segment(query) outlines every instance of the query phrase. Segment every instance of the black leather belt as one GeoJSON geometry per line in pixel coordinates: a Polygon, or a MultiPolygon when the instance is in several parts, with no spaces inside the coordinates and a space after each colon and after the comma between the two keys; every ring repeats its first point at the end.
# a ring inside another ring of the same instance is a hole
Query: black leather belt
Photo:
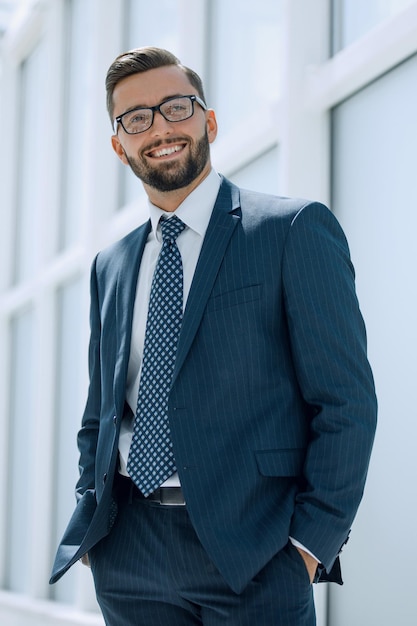
{"type": "Polygon", "coordinates": [[[115,478],[115,487],[119,495],[130,500],[135,499],[145,500],[162,506],[185,506],[185,499],[181,487],[161,487],[156,490],[146,498],[131,479],[120,474],[117,474],[115,478]]]}

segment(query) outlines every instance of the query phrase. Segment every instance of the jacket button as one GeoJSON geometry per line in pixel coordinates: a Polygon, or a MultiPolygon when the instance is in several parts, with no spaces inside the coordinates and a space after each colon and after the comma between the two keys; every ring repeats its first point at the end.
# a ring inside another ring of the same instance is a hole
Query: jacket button
{"type": "Polygon", "coordinates": [[[106,472],[103,476],[103,484],[105,484],[107,479],[107,474],[106,472]]]}
{"type": "Polygon", "coordinates": [[[113,417],[113,423],[115,427],[117,423],[117,417],[115,414],[113,417]]]}

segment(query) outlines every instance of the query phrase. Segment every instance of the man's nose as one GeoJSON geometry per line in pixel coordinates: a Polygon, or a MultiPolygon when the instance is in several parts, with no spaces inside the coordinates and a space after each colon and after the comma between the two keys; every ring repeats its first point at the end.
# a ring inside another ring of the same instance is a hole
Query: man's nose
{"type": "Polygon", "coordinates": [[[164,117],[160,111],[155,111],[152,125],[150,129],[153,134],[157,135],[162,134],[166,134],[172,131],[172,122],[170,122],[164,117]]]}

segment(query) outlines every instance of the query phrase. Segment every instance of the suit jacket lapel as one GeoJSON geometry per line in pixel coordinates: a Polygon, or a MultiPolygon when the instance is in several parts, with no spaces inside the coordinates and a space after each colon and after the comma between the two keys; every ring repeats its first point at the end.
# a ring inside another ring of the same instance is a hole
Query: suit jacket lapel
{"type": "Polygon", "coordinates": [[[132,323],[138,276],[140,264],[147,238],[151,228],[150,220],[133,233],[125,249],[125,253],[120,259],[120,267],[117,278],[116,309],[117,354],[115,367],[114,386],[114,395],[116,407],[123,407],[125,399],[125,386],[130,349],[132,330],[132,323]]]}
{"type": "Polygon", "coordinates": [[[239,189],[228,181],[223,179],[204,240],[187,301],[176,358],[173,380],[174,382],[187,354],[199,326],[206,304],[211,292],[220,266],[230,239],[237,224],[240,220],[240,214],[238,210],[240,205],[239,189]]]}

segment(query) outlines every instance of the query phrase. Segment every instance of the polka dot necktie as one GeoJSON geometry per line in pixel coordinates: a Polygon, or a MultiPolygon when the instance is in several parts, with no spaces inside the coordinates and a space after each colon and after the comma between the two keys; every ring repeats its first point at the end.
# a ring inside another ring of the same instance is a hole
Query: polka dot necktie
{"type": "Polygon", "coordinates": [[[175,472],[176,468],[172,445],[168,420],[168,395],[172,379],[178,340],[182,321],[183,303],[183,273],[181,256],[175,240],[186,225],[174,215],[171,219],[160,219],[163,241],[152,282],[145,336],[143,357],[135,422],[127,466],[128,473],[143,494],[147,496],[154,491],[175,472]]]}

